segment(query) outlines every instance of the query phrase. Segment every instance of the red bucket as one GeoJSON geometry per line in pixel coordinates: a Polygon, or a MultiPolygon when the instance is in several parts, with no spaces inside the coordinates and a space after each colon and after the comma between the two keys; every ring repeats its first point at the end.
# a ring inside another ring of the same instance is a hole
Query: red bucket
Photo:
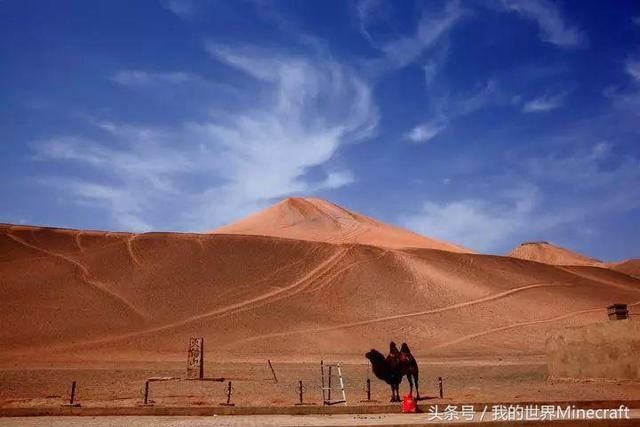
{"type": "Polygon", "coordinates": [[[409,394],[404,396],[402,407],[402,412],[405,413],[416,413],[417,409],[417,403],[416,401],[411,394],[409,394]]]}

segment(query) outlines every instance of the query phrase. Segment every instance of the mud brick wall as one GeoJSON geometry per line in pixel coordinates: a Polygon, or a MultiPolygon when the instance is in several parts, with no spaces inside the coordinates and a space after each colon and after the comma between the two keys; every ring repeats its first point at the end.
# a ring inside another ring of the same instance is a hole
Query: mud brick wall
{"type": "Polygon", "coordinates": [[[553,378],[595,379],[640,379],[640,320],[615,320],[601,322],[579,327],[570,327],[557,330],[547,339],[546,346],[548,369],[549,376],[553,378]]]}

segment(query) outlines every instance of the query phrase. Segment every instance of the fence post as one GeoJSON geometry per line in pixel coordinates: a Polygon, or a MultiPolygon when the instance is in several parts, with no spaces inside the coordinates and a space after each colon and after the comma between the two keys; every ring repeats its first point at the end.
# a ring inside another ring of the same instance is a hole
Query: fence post
{"type": "Polygon", "coordinates": [[[145,383],[144,401],[144,405],[148,405],[149,386],[149,382],[148,379],[145,383]]]}
{"type": "Polygon", "coordinates": [[[273,377],[275,381],[275,383],[278,383],[278,380],[275,372],[271,362],[272,361],[268,360],[268,364],[272,373],[273,377]]]}
{"type": "Polygon", "coordinates": [[[233,403],[231,403],[232,387],[232,382],[230,381],[228,382],[227,391],[227,398],[226,402],[220,403],[221,406],[235,406],[235,404],[233,403]]]}

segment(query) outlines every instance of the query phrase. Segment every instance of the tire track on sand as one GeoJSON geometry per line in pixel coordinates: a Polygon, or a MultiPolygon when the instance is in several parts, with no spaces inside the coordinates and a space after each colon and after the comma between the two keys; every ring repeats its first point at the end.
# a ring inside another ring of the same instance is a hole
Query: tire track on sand
{"type": "Polygon", "coordinates": [[[49,251],[34,245],[12,234],[9,231],[5,234],[10,238],[18,243],[35,250],[46,254],[52,257],[58,258],[70,263],[80,270],[80,280],[90,285],[111,299],[126,307],[128,310],[133,312],[138,317],[146,320],[147,316],[120,295],[108,289],[102,282],[92,279],[89,270],[82,264],[69,256],[49,251]]]}
{"type": "MultiPolygon", "coordinates": [[[[597,273],[593,276],[588,274],[589,273],[580,272],[580,270],[575,270],[570,267],[566,267],[560,266],[560,269],[576,276],[590,281],[603,283],[603,284],[627,291],[640,292],[640,287],[636,287],[622,284],[611,281],[606,278],[597,277],[597,273]]],[[[600,268],[603,270],[612,271],[601,267],[591,267],[594,268],[600,268]]]]}
{"type": "Polygon", "coordinates": [[[348,248],[342,248],[322,262],[311,271],[290,285],[283,288],[274,289],[259,296],[236,303],[208,312],[196,315],[168,324],[139,331],[87,341],[81,343],[61,346],[63,348],[71,348],[85,345],[98,344],[115,341],[122,339],[133,338],[149,334],[165,331],[187,325],[190,323],[212,317],[230,314],[240,311],[248,310],[257,304],[261,305],[267,303],[273,302],[273,299],[279,300],[288,296],[296,294],[308,287],[314,280],[325,275],[329,269],[347,253],[348,248]]]}
{"type": "MultiPolygon", "coordinates": [[[[430,348],[433,350],[460,343],[461,342],[487,335],[511,329],[533,325],[555,322],[583,314],[594,312],[602,312],[604,308],[600,307],[575,311],[551,318],[533,321],[520,322],[500,327],[494,328],[468,335],[446,342],[437,345],[430,348]]],[[[640,301],[628,305],[629,307],[639,305],[640,301]]]]}
{"type": "Polygon", "coordinates": [[[127,238],[126,243],[128,252],[131,258],[134,263],[135,264],[140,267],[144,267],[140,261],[136,255],[134,251],[133,245],[133,241],[137,236],[136,234],[132,234],[127,238]]]}
{"type": "Polygon", "coordinates": [[[366,325],[400,319],[440,313],[479,304],[486,302],[504,298],[510,295],[532,289],[547,287],[572,287],[577,286],[572,284],[555,284],[555,282],[542,282],[527,285],[494,294],[481,298],[434,309],[387,316],[323,327],[274,333],[255,336],[235,341],[234,344],[256,341],[262,339],[273,338],[298,334],[322,332],[366,325]]]}
{"type": "Polygon", "coordinates": [[[386,256],[389,252],[383,249],[380,254],[347,264],[338,270],[331,272],[331,274],[317,281],[317,283],[311,286],[305,290],[305,293],[312,293],[317,292],[324,289],[328,286],[332,284],[332,279],[334,279],[344,272],[358,265],[373,262],[386,256]]]}

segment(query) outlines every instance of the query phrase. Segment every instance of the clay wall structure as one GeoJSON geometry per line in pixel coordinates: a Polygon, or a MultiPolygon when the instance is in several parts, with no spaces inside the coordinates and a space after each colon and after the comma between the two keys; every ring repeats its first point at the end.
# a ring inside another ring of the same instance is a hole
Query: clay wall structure
{"type": "Polygon", "coordinates": [[[550,336],[546,343],[548,373],[551,378],[593,379],[640,379],[640,320],[621,320],[603,321],[583,326],[558,329],[550,336]]]}

